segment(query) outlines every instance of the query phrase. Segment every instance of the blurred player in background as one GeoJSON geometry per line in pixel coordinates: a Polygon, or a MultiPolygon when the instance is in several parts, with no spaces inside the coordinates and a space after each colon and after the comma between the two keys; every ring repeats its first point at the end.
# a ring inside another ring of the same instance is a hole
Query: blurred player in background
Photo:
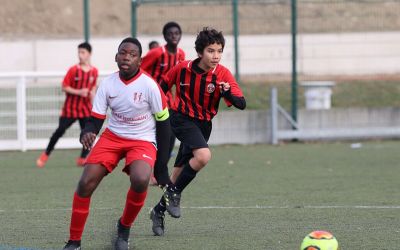
{"type": "Polygon", "coordinates": [[[175,135],[181,142],[171,178],[171,182],[167,185],[159,203],[151,210],[150,217],[153,223],[152,229],[155,235],[160,236],[164,234],[164,214],[166,210],[174,218],[180,218],[180,203],[181,193],[197,174],[211,160],[211,153],[207,144],[211,134],[213,117],[217,114],[220,101],[222,98],[228,106],[234,106],[242,111],[246,106],[246,101],[239,86],[229,70],[219,63],[221,59],[225,43],[222,33],[214,29],[204,28],[198,35],[195,42],[195,48],[198,55],[197,59],[180,63],[169,71],[161,82],[161,86],[164,92],[168,92],[174,84],[176,88],[176,94],[171,113],[171,127],[175,135]]]}
{"type": "MultiPolygon", "coordinates": [[[[180,25],[175,22],[169,22],[164,25],[162,32],[167,45],[150,50],[143,58],[141,68],[149,74],[160,84],[163,77],[172,67],[185,60],[185,54],[183,50],[177,47],[181,39],[182,33],[180,25]]],[[[169,90],[166,94],[168,106],[171,108],[173,103],[173,96],[169,90]]],[[[175,136],[171,132],[170,145],[170,149],[169,154],[171,155],[173,148],[175,144],[175,136]]],[[[154,177],[151,177],[151,185],[158,185],[154,177]]],[[[164,185],[167,183],[158,183],[164,185]]],[[[156,170],[160,168],[155,168],[156,170]]]]}
{"type": "MultiPolygon", "coordinates": [[[[37,167],[41,168],[44,167],[57,142],[64,134],[67,129],[78,119],[81,130],[82,130],[87,119],[89,118],[92,106],[92,102],[96,89],[96,83],[98,75],[98,70],[90,64],[92,49],[91,45],[85,42],[78,45],[78,53],[79,63],[71,67],[68,71],[62,83],[62,89],[66,94],[66,98],[59,119],[59,125],[51,137],[46,149],[39,157],[36,162],[37,167]]],[[[89,152],[87,149],[82,148],[80,157],[76,159],[76,164],[79,166],[83,166],[85,159],[89,152]]]]}
{"type": "Polygon", "coordinates": [[[153,41],[150,42],[148,46],[149,47],[149,51],[150,50],[160,47],[160,46],[158,42],[153,40],[153,41]]]}
{"type": "Polygon", "coordinates": [[[91,116],[81,134],[80,141],[86,149],[90,149],[105,120],[108,108],[112,109],[107,129],[101,134],[100,138],[91,151],[86,162],[85,167],[73,198],[69,240],[64,249],[69,250],[81,249],[81,238],[89,211],[91,196],[103,178],[114,170],[121,159],[125,158],[125,166],[122,170],[129,175],[131,184],[127,194],[125,207],[122,214],[117,223],[117,235],[112,249],[121,250],[127,250],[131,226],[142,208],[146,198],[149,181],[157,152],[156,146],[163,151],[168,151],[170,128],[169,113],[165,96],[155,81],[140,69],[142,48],[140,42],[134,38],[126,38],[120,43],[115,59],[120,70],[106,78],[100,85],[95,97],[91,116]]]}

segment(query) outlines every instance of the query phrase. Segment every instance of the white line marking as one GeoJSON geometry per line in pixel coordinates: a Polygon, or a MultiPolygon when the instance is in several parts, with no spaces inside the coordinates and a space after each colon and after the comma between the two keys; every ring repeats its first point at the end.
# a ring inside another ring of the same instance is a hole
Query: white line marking
{"type": "Polygon", "coordinates": [[[236,206],[210,206],[188,207],[183,207],[181,208],[192,209],[400,209],[400,206],[388,206],[370,205],[372,206],[364,205],[343,205],[321,206],[261,206],[255,205],[257,206],[242,206],[244,207],[236,206]]]}
{"type": "MultiPolygon", "coordinates": [[[[272,209],[270,210],[279,209],[360,209],[358,210],[365,209],[400,209],[400,206],[392,205],[393,206],[373,205],[336,205],[306,206],[262,206],[257,205],[253,206],[194,206],[182,207],[182,209],[195,209],[204,210],[221,209],[225,209],[229,210],[234,209],[240,210],[251,209],[259,209],[263,210],[272,209]]],[[[71,208],[42,208],[38,209],[30,209],[0,210],[0,213],[11,212],[22,212],[20,213],[29,212],[38,212],[61,211],[71,211],[71,208]]],[[[121,210],[124,208],[110,207],[94,207],[89,210],[121,210]]],[[[143,209],[149,209],[152,207],[146,207],[143,209]]]]}
{"type": "Polygon", "coordinates": [[[392,205],[394,206],[388,206],[370,205],[356,205],[350,206],[342,205],[336,205],[338,206],[332,205],[334,206],[304,206],[304,208],[317,209],[400,209],[400,206],[392,205]]]}

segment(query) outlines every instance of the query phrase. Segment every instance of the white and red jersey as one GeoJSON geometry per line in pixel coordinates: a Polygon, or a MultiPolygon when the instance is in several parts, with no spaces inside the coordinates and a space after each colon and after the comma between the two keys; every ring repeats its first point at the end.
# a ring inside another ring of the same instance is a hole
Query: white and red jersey
{"type": "Polygon", "coordinates": [[[147,74],[140,70],[136,76],[128,81],[122,80],[119,76],[119,72],[114,73],[103,80],[98,89],[93,103],[92,116],[101,119],[105,119],[108,107],[111,109],[111,116],[108,123],[108,129],[115,134],[121,137],[129,139],[148,141],[156,144],[156,134],[155,119],[153,115],[164,111],[167,107],[165,95],[161,90],[156,82],[147,74]]]}

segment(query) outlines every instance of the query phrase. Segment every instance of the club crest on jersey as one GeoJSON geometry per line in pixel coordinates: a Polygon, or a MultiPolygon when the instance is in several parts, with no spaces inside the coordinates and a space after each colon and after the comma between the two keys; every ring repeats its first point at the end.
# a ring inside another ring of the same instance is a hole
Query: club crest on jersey
{"type": "Polygon", "coordinates": [[[91,75],[89,79],[90,83],[94,83],[93,82],[95,78],[92,76],[91,75]]]}
{"type": "Polygon", "coordinates": [[[208,93],[213,93],[215,90],[215,84],[211,83],[207,85],[207,89],[208,93]]]}
{"type": "Polygon", "coordinates": [[[142,93],[136,92],[135,92],[133,96],[134,102],[137,103],[141,102],[142,93]]]}

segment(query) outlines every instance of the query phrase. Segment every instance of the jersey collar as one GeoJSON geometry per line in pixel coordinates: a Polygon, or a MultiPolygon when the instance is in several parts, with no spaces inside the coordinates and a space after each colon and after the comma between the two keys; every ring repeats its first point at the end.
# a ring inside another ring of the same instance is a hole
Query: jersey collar
{"type": "Polygon", "coordinates": [[[176,53],[174,54],[169,52],[166,47],[167,46],[166,44],[160,48],[162,48],[162,53],[163,53],[167,52],[168,54],[175,55],[179,58],[180,50],[179,46],[178,48],[177,46],[176,53]]]}
{"type": "MultiPolygon", "coordinates": [[[[86,73],[90,72],[93,68],[91,64],[89,64],[89,70],[88,71],[84,71],[86,73]]],[[[78,62],[76,65],[77,68],[83,71],[82,67],[81,66],[78,62]]]]}
{"type": "MultiPolygon", "coordinates": [[[[196,73],[197,73],[193,68],[193,62],[197,60],[200,60],[200,58],[198,58],[194,60],[188,61],[187,68],[196,73]]],[[[206,74],[210,72],[211,72],[213,75],[219,65],[218,63],[212,70],[207,71],[201,74],[206,74]]]]}
{"type": "Polygon", "coordinates": [[[122,79],[119,74],[119,70],[118,72],[118,76],[121,81],[126,85],[128,85],[133,82],[138,78],[140,77],[140,76],[143,72],[141,68],[140,67],[138,71],[131,79],[127,80],[122,79]]]}

